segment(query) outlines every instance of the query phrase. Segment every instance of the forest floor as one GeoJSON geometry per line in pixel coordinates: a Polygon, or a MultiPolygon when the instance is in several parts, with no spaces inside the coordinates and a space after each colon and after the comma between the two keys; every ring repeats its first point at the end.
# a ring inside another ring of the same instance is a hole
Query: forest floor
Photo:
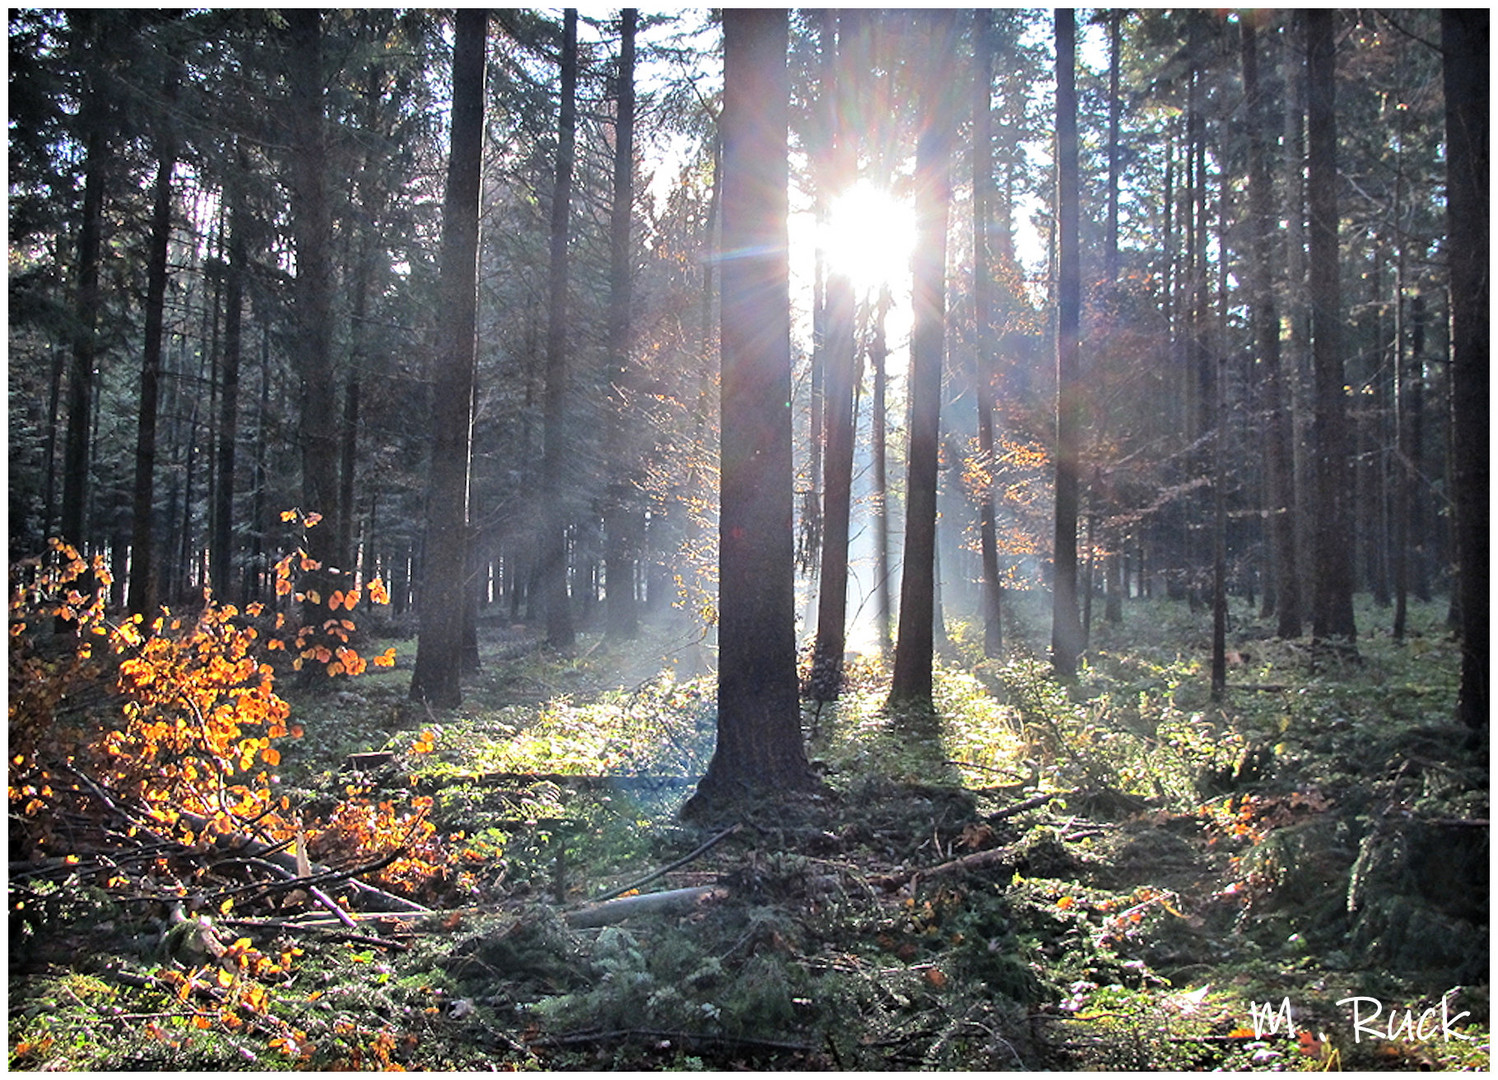
{"type": "Polygon", "coordinates": [[[12,861],[8,1059],[12,1069],[541,1068],[610,1069],[1485,1069],[1489,1067],[1488,760],[1452,722],[1458,658],[1438,604],[1416,605],[1406,642],[1390,640],[1387,612],[1360,607],[1357,658],[1275,641],[1249,610],[1235,604],[1229,693],[1220,705],[1207,695],[1208,614],[1163,601],[1130,603],[1120,628],[1098,622],[1080,683],[1068,692],[1048,679],[1040,602],[1020,595],[1010,609],[1008,660],[986,661],[962,622],[938,679],[939,719],[922,729],[881,712],[888,677],[876,659],[853,662],[841,703],[805,713],[808,747],[825,787],[705,827],[683,825],[676,813],[711,754],[714,722],[709,650],[683,623],[656,622],[627,653],[585,633],[567,656],[541,650],[522,629],[489,625],[463,707],[436,716],[405,701],[415,640],[396,640],[397,667],[314,692],[282,687],[305,734],[282,750],[280,786],[312,814],[361,784],[393,804],[424,797],[463,867],[418,894],[427,916],[363,914],[352,929],[288,901],[277,910],[206,909],[192,925],[285,960],[283,969],[247,988],[173,950],[171,920],[161,902],[99,888],[88,875],[33,877],[12,861]],[[633,885],[675,907],[589,902],[633,885]]]}

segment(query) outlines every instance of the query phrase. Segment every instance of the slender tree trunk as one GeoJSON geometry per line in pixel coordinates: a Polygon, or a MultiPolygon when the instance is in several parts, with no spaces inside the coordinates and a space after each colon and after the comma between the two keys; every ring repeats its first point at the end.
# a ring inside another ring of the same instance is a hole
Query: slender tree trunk
{"type": "Polygon", "coordinates": [[[1248,109],[1250,214],[1253,260],[1250,275],[1252,317],[1257,355],[1263,371],[1264,410],[1268,419],[1265,461],[1269,499],[1268,511],[1275,581],[1273,586],[1278,637],[1289,639],[1301,636],[1299,577],[1295,539],[1296,525],[1292,437],[1282,369],[1280,325],[1273,286],[1273,188],[1266,152],[1268,108],[1259,81],[1259,52],[1253,15],[1242,18],[1241,57],[1248,109]]]}
{"type": "Polygon", "coordinates": [[[887,367],[886,318],[890,303],[889,290],[884,288],[875,308],[870,349],[870,363],[873,370],[873,385],[871,411],[871,449],[874,495],[875,561],[875,617],[881,655],[887,657],[891,654],[891,583],[890,542],[887,471],[887,367]]]}
{"type": "Polygon", "coordinates": [[[564,14],[564,36],[562,53],[558,148],[552,199],[550,243],[549,315],[545,385],[545,418],[543,460],[544,531],[541,543],[541,586],[545,604],[548,644],[554,648],[569,648],[576,638],[568,593],[568,522],[565,459],[569,449],[567,428],[569,361],[567,354],[567,297],[569,218],[575,150],[577,58],[577,9],[567,8],[564,14]]]}
{"type": "MultiPolygon", "coordinates": [[[[1120,92],[1122,23],[1128,12],[1122,9],[1115,9],[1108,14],[1109,36],[1109,79],[1108,200],[1104,275],[1110,300],[1109,316],[1117,319],[1117,289],[1120,266],[1118,240],[1119,227],[1120,135],[1122,104],[1120,92]]],[[[1114,624],[1122,623],[1123,578],[1122,563],[1123,537],[1115,527],[1103,531],[1107,550],[1105,557],[1105,621],[1114,624]]],[[[1104,488],[1109,494],[1098,510],[1111,515],[1116,511],[1111,496],[1111,484],[1104,488]]]]}
{"type": "Polygon", "coordinates": [[[1282,367],[1282,387],[1290,418],[1291,457],[1289,463],[1294,501],[1296,584],[1303,623],[1314,613],[1316,589],[1314,532],[1315,470],[1309,437],[1313,419],[1309,317],[1306,257],[1305,114],[1305,58],[1303,44],[1303,19],[1293,14],[1283,20],[1285,102],[1284,107],[1284,215],[1285,219],[1284,320],[1287,326],[1282,367]]]}
{"type": "Polygon", "coordinates": [[[617,109],[610,242],[609,370],[612,383],[610,390],[609,432],[612,445],[610,491],[607,499],[605,573],[607,635],[624,641],[638,634],[638,611],[634,580],[643,540],[643,525],[633,492],[634,452],[626,449],[631,386],[629,352],[632,281],[630,240],[633,196],[633,138],[635,103],[634,88],[636,9],[623,9],[620,14],[621,45],[617,81],[617,109]]]}
{"type": "MultiPolygon", "coordinates": [[[[855,398],[856,370],[853,286],[846,266],[830,266],[825,293],[824,377],[827,443],[825,460],[818,614],[809,694],[816,701],[834,701],[840,692],[846,639],[846,613],[849,541],[856,412],[855,398]]],[[[824,80],[822,91],[833,106],[829,169],[824,179],[836,189],[852,181],[857,169],[857,151],[853,132],[838,119],[847,111],[838,104],[851,98],[845,83],[851,72],[846,26],[834,48],[830,34],[824,36],[824,80]]],[[[828,12],[829,25],[836,16],[828,12]]]]}
{"type": "Polygon", "coordinates": [[[97,89],[86,89],[85,115],[95,117],[87,123],[85,142],[84,189],[78,246],[76,304],[77,317],[68,382],[68,421],[65,440],[60,533],[63,539],[83,553],[87,543],[86,510],[89,491],[90,429],[97,348],[96,327],[100,297],[99,266],[102,238],[105,159],[109,153],[94,99],[97,89]]]}
{"type": "MultiPolygon", "coordinates": [[[[210,550],[210,571],[214,593],[223,603],[236,599],[237,585],[232,570],[236,456],[239,433],[238,416],[240,374],[243,342],[244,275],[247,262],[246,213],[240,182],[236,176],[231,192],[229,229],[231,234],[228,253],[224,327],[222,384],[220,401],[215,498],[214,530],[210,550]]],[[[245,163],[242,156],[236,153],[236,165],[243,170],[245,163]]]]}
{"type": "Polygon", "coordinates": [[[1311,305],[1316,383],[1316,432],[1318,512],[1316,522],[1316,600],[1313,632],[1316,638],[1357,638],[1352,607],[1352,570],[1348,547],[1351,519],[1346,405],[1340,321],[1342,317],[1339,274],[1335,92],[1335,13],[1329,9],[1306,10],[1308,112],[1311,305]]]}
{"type": "Polygon", "coordinates": [[[913,261],[911,364],[911,421],[909,439],[906,523],[897,636],[889,708],[917,713],[932,712],[937,494],[940,441],[940,408],[945,329],[945,271],[950,190],[950,165],[955,122],[952,109],[950,80],[943,76],[944,67],[954,61],[955,17],[952,11],[932,11],[924,15],[930,36],[924,116],[917,143],[915,182],[917,239],[913,261]]]}
{"type": "Polygon", "coordinates": [[[461,703],[460,683],[467,570],[470,451],[476,353],[477,272],[484,99],[484,73],[487,15],[483,9],[460,9],[456,16],[451,137],[443,215],[438,351],[433,390],[431,471],[429,476],[418,648],[409,697],[444,709],[461,703]]]}
{"type": "Polygon", "coordinates": [[[1430,536],[1427,528],[1424,463],[1425,336],[1427,317],[1424,295],[1417,292],[1410,301],[1411,339],[1410,343],[1408,472],[1411,575],[1411,588],[1416,598],[1423,602],[1430,601],[1430,536]]]}
{"type": "MultiPolygon", "coordinates": [[[[166,286],[168,281],[168,256],[171,226],[171,177],[177,155],[174,141],[164,133],[157,143],[158,164],[155,182],[148,261],[143,355],[140,382],[132,505],[132,563],[126,604],[133,614],[153,615],[157,605],[156,557],[154,529],[154,484],[166,286]]],[[[168,81],[168,96],[175,83],[168,81]]]]}
{"type": "Polygon", "coordinates": [[[1411,485],[1409,475],[1410,442],[1409,389],[1410,373],[1405,351],[1407,338],[1406,267],[1404,246],[1401,241],[1398,253],[1394,299],[1395,307],[1394,366],[1394,459],[1392,472],[1393,534],[1392,569],[1394,596],[1394,611],[1391,630],[1394,641],[1403,641],[1407,626],[1411,532],[1409,525],[1411,485]]]}
{"type": "Polygon", "coordinates": [[[1446,110],[1448,229],[1452,307],[1452,388],[1454,407],[1455,496],[1461,625],[1462,666],[1457,709],[1458,717],[1472,732],[1486,732],[1488,725],[1489,468],[1487,455],[1489,374],[1489,223],[1488,102],[1489,13],[1485,8],[1442,11],[1442,45],[1446,110]]]}
{"type": "Polygon", "coordinates": [[[1075,14],[1069,9],[1057,9],[1055,16],[1057,62],[1056,135],[1057,155],[1058,292],[1055,511],[1051,656],[1054,672],[1061,681],[1074,681],[1083,640],[1077,605],[1077,556],[1078,474],[1081,431],[1079,369],[1079,347],[1081,300],[1079,244],[1077,109],[1075,82],[1075,14]]]}
{"type": "Polygon", "coordinates": [[[39,539],[44,543],[50,537],[58,535],[54,527],[56,521],[56,464],[59,427],[59,411],[64,372],[67,368],[68,356],[66,349],[53,345],[49,384],[47,440],[45,459],[43,534],[39,539]]]}
{"type": "Polygon", "coordinates": [[[787,72],[788,16],[783,9],[725,9],[724,14],[724,101],[720,125],[722,144],[722,249],[742,254],[722,264],[721,341],[721,499],[719,553],[719,656],[717,743],[707,772],[682,814],[690,818],[714,817],[726,804],[746,796],[809,787],[814,781],[803,750],[795,662],[792,444],[789,279],[787,254],[789,81],[787,72]]]}
{"type": "Polygon", "coordinates": [[[993,477],[996,466],[993,423],[994,404],[992,387],[994,334],[993,315],[993,264],[987,244],[990,231],[993,172],[991,92],[993,76],[992,15],[987,8],[974,11],[974,68],[973,113],[974,167],[973,177],[974,313],[976,328],[976,384],[975,395],[980,473],[984,478],[978,496],[984,628],[984,656],[992,658],[1003,654],[1002,609],[1002,587],[999,579],[993,477]]]}

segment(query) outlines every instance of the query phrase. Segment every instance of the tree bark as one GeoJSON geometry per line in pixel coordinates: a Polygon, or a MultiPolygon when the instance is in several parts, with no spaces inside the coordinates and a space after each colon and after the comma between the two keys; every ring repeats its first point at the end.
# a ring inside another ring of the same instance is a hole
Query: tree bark
{"type": "Polygon", "coordinates": [[[567,8],[564,13],[557,157],[552,197],[550,238],[549,312],[545,382],[543,469],[544,525],[540,555],[540,585],[544,599],[548,644],[554,648],[569,648],[576,639],[568,592],[567,500],[565,496],[565,459],[568,448],[567,422],[569,369],[567,350],[567,299],[569,222],[575,148],[577,66],[577,9],[567,8]]]}
{"type": "Polygon", "coordinates": [[[485,54],[487,15],[483,9],[460,9],[456,16],[451,137],[443,217],[443,242],[439,284],[441,299],[437,362],[434,374],[431,469],[428,480],[427,520],[418,648],[409,697],[445,709],[461,703],[461,656],[466,585],[472,403],[475,377],[477,278],[485,54]]]}
{"type": "Polygon", "coordinates": [[[612,207],[610,225],[610,301],[608,331],[609,372],[611,377],[609,423],[614,453],[610,455],[611,476],[606,519],[605,584],[607,635],[621,641],[638,635],[638,608],[633,580],[643,538],[643,525],[633,491],[634,453],[626,448],[631,390],[629,353],[632,286],[631,229],[633,194],[633,154],[636,9],[623,9],[620,13],[620,55],[617,78],[617,105],[612,207]]]}
{"type": "Polygon", "coordinates": [[[891,632],[892,613],[891,593],[890,541],[887,470],[887,358],[886,318],[890,303],[889,290],[884,288],[874,310],[870,349],[870,363],[873,373],[871,412],[871,450],[874,494],[876,631],[878,635],[881,656],[888,657],[892,649],[891,632]]]}
{"type": "MultiPolygon", "coordinates": [[[[1122,106],[1120,91],[1121,57],[1121,27],[1127,11],[1115,9],[1108,13],[1109,39],[1109,73],[1108,200],[1104,275],[1110,301],[1108,307],[1109,316],[1117,319],[1117,291],[1119,271],[1118,235],[1119,231],[1120,125],[1122,106]]],[[[1109,530],[1104,535],[1108,550],[1105,556],[1105,621],[1115,624],[1122,623],[1122,537],[1109,530]]],[[[1104,499],[1100,511],[1113,513],[1111,495],[1104,499]]],[[[1103,491],[1111,491],[1111,486],[1104,484],[1103,491]]]]}
{"type": "Polygon", "coordinates": [[[933,659],[936,579],[935,572],[941,390],[945,329],[945,270],[950,192],[950,167],[954,121],[949,80],[942,73],[954,56],[955,16],[951,11],[935,11],[925,14],[930,39],[923,117],[916,150],[915,195],[917,238],[913,260],[911,363],[911,415],[908,456],[906,524],[894,668],[888,705],[893,710],[930,714],[933,709],[933,659]]]}
{"type": "MultiPolygon", "coordinates": [[[[233,575],[233,535],[236,457],[239,428],[238,421],[239,388],[243,343],[244,277],[247,261],[246,231],[248,224],[240,176],[235,176],[231,190],[229,220],[230,238],[228,254],[223,341],[223,360],[217,454],[217,474],[213,534],[210,549],[210,573],[214,594],[222,603],[238,599],[238,585],[233,575]]],[[[237,153],[235,167],[242,170],[245,164],[237,153]]]]}
{"type": "MultiPolygon", "coordinates": [[[[809,695],[816,701],[835,701],[841,689],[846,636],[848,561],[856,411],[855,398],[856,374],[853,285],[846,266],[829,266],[825,294],[823,365],[827,439],[824,466],[822,530],[817,623],[809,695]]],[[[854,132],[839,119],[847,112],[840,104],[852,97],[845,84],[850,74],[847,27],[843,28],[836,45],[830,33],[824,34],[823,77],[821,91],[832,108],[828,168],[820,179],[834,191],[850,183],[857,172],[857,151],[854,132]]],[[[837,14],[826,12],[829,27],[837,14]]]]}
{"type": "Polygon", "coordinates": [[[91,84],[86,88],[82,114],[84,129],[84,187],[77,253],[76,323],[68,381],[68,420],[65,439],[60,531],[63,540],[83,552],[87,543],[86,514],[90,452],[90,426],[97,347],[96,328],[100,297],[99,266],[102,241],[105,160],[109,152],[96,99],[101,90],[91,84]]]}
{"type": "Polygon", "coordinates": [[[310,633],[308,644],[320,642],[332,648],[322,629],[327,620],[335,617],[328,600],[345,579],[338,550],[338,411],[332,347],[333,287],[331,208],[328,187],[327,137],[322,72],[322,15],[317,10],[297,8],[286,12],[287,70],[290,98],[292,206],[297,273],[295,283],[296,337],[292,352],[300,386],[300,431],[303,515],[321,514],[321,522],[306,533],[306,550],[317,565],[297,585],[303,595],[301,626],[310,633]]]}
{"type": "Polygon", "coordinates": [[[1342,316],[1339,274],[1335,92],[1335,13],[1329,9],[1306,10],[1308,117],[1308,178],[1310,225],[1310,289],[1316,393],[1315,430],[1317,477],[1316,558],[1316,600],[1312,631],[1316,639],[1341,638],[1351,642],[1357,639],[1352,604],[1352,566],[1348,547],[1351,519],[1349,500],[1351,473],[1349,467],[1344,366],[1340,322],[1342,316]]]}
{"type": "Polygon", "coordinates": [[[1250,274],[1252,317],[1257,355],[1263,370],[1264,408],[1268,421],[1265,461],[1269,499],[1268,512],[1275,579],[1273,587],[1277,636],[1287,640],[1301,636],[1299,577],[1295,545],[1296,506],[1291,435],[1282,368],[1279,314],[1276,307],[1272,273],[1274,220],[1273,187],[1266,153],[1268,108],[1259,79],[1259,54],[1254,16],[1247,15],[1242,18],[1241,56],[1248,115],[1249,191],[1253,262],[1250,274]]]}
{"type": "Polygon", "coordinates": [[[1489,224],[1488,103],[1489,12],[1485,9],[1454,9],[1441,12],[1446,115],[1448,228],[1452,314],[1452,389],[1454,405],[1455,498],[1461,622],[1462,667],[1457,710],[1459,720],[1474,732],[1488,730],[1488,479],[1489,308],[1488,261],[1489,224]]]}
{"type": "Polygon", "coordinates": [[[717,742],[710,766],[682,815],[706,819],[737,799],[814,785],[802,745],[794,640],[794,565],[789,276],[787,252],[789,79],[787,74],[788,16],[783,9],[726,9],[724,13],[724,104],[719,126],[722,140],[722,251],[736,253],[721,266],[721,498],[719,552],[719,654],[717,742]]]}
{"type": "MultiPolygon", "coordinates": [[[[164,126],[157,142],[158,167],[155,182],[148,256],[143,355],[140,380],[132,502],[132,562],[126,603],[131,614],[153,615],[157,605],[156,558],[154,528],[154,485],[160,386],[159,381],[163,348],[165,295],[168,279],[168,256],[171,226],[171,177],[176,158],[175,142],[164,126]]],[[[166,89],[168,97],[172,95],[176,82],[169,78],[166,89]]]]}
{"type": "Polygon", "coordinates": [[[1051,659],[1057,679],[1074,681],[1083,640],[1077,605],[1077,530],[1081,417],[1080,413],[1079,346],[1081,302],[1079,243],[1077,107],[1075,84],[1075,14],[1069,9],[1058,9],[1055,15],[1057,62],[1057,162],[1058,294],[1055,509],[1051,659]]]}
{"type": "Polygon", "coordinates": [[[974,313],[976,328],[976,362],[975,395],[978,445],[983,483],[978,498],[984,630],[984,656],[994,658],[1003,652],[1002,609],[1002,587],[999,581],[993,473],[996,467],[993,424],[994,401],[992,388],[994,335],[993,302],[993,264],[988,245],[991,222],[993,174],[991,91],[993,72],[992,15],[988,8],[974,11],[973,174],[974,313]]]}

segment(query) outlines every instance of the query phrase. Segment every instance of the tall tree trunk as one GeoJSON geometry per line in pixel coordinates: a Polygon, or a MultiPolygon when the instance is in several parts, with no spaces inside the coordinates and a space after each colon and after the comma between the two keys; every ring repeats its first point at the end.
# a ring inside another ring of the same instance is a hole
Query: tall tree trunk
{"type": "Polygon", "coordinates": [[[456,13],[451,140],[444,201],[442,249],[439,283],[441,320],[438,327],[437,361],[433,381],[431,470],[429,476],[418,648],[409,697],[442,708],[456,707],[461,701],[460,674],[467,572],[469,479],[472,411],[475,378],[477,277],[487,15],[483,9],[461,9],[456,13]]]}
{"type": "Polygon", "coordinates": [[[568,593],[568,566],[566,474],[569,361],[567,354],[567,297],[569,220],[575,147],[577,66],[577,9],[567,8],[564,14],[558,144],[550,224],[549,320],[545,380],[543,472],[544,524],[540,555],[540,583],[545,605],[548,644],[555,648],[568,648],[576,638],[568,593]]]}
{"type": "Polygon", "coordinates": [[[1314,613],[1316,590],[1316,555],[1314,539],[1316,484],[1310,437],[1314,415],[1306,257],[1306,220],[1305,61],[1302,17],[1291,15],[1283,20],[1285,102],[1283,109],[1285,253],[1284,285],[1286,334],[1282,384],[1290,417],[1291,456],[1290,465],[1294,498],[1295,552],[1302,625],[1314,613]]]}
{"type": "Polygon", "coordinates": [[[1292,437],[1282,370],[1280,324],[1272,281],[1274,220],[1273,187],[1266,153],[1268,108],[1259,79],[1259,53],[1254,15],[1247,15],[1241,19],[1241,57],[1248,112],[1249,194],[1253,260],[1250,275],[1253,325],[1257,357],[1263,371],[1264,410],[1268,419],[1268,441],[1265,450],[1274,587],[1277,635],[1285,640],[1301,636],[1301,611],[1295,534],[1296,526],[1292,437]]]}
{"type": "Polygon", "coordinates": [[[329,601],[334,592],[342,589],[345,575],[340,565],[338,507],[338,413],[332,349],[333,280],[331,210],[328,187],[329,170],[322,65],[322,16],[317,10],[297,8],[286,11],[293,209],[293,226],[297,271],[295,287],[296,333],[293,358],[300,383],[300,431],[303,515],[321,514],[321,522],[306,533],[306,550],[316,565],[298,585],[303,595],[301,625],[310,635],[308,642],[332,648],[337,639],[327,640],[323,624],[335,616],[329,601]]]}
{"type": "Polygon", "coordinates": [[[933,11],[925,14],[930,39],[923,118],[916,148],[915,184],[917,240],[913,260],[911,363],[911,420],[909,436],[906,521],[897,636],[889,707],[916,713],[930,713],[933,708],[933,667],[937,493],[940,446],[940,408],[945,329],[945,269],[950,198],[950,164],[955,125],[949,80],[942,75],[955,54],[955,17],[952,11],[933,11]]]}
{"type": "Polygon", "coordinates": [[[1408,480],[1410,486],[1409,507],[1411,590],[1422,603],[1430,601],[1430,536],[1427,526],[1424,466],[1425,390],[1425,338],[1427,315],[1424,295],[1417,292],[1410,301],[1411,342],[1410,346],[1408,480]]]}
{"type": "Polygon", "coordinates": [[[991,92],[993,76],[992,15],[988,8],[974,10],[973,173],[974,314],[976,327],[976,382],[977,435],[983,480],[978,496],[984,631],[984,656],[992,658],[1003,654],[1002,587],[999,579],[993,477],[997,461],[994,447],[992,378],[994,369],[993,264],[988,245],[991,222],[993,172],[991,92]]]}
{"type": "Polygon", "coordinates": [[[1349,501],[1350,484],[1344,368],[1340,321],[1342,317],[1339,274],[1335,92],[1335,13],[1329,9],[1306,10],[1308,117],[1308,179],[1310,222],[1310,294],[1316,386],[1316,447],[1318,511],[1316,522],[1316,600],[1312,631],[1316,638],[1357,638],[1352,606],[1352,567],[1348,549],[1351,520],[1349,501]]]}
{"type": "MultiPolygon", "coordinates": [[[[175,141],[164,131],[157,143],[158,166],[155,181],[149,245],[143,351],[140,383],[131,513],[132,527],[132,556],[127,605],[132,614],[153,615],[157,605],[156,557],[154,529],[154,483],[166,288],[168,280],[168,257],[171,228],[171,177],[176,158],[175,141]]],[[[175,79],[167,81],[167,95],[172,96],[175,79]]]]}
{"type": "MultiPolygon", "coordinates": [[[[817,625],[809,692],[815,701],[834,701],[840,693],[846,638],[846,611],[851,500],[856,411],[855,398],[856,375],[854,290],[847,267],[829,265],[825,294],[823,362],[827,441],[824,468],[822,530],[817,625]]],[[[828,168],[821,179],[835,191],[852,182],[857,170],[857,149],[852,128],[840,121],[847,112],[842,103],[852,99],[846,83],[851,73],[849,33],[845,25],[835,46],[830,33],[823,36],[823,93],[832,107],[828,168]]],[[[835,13],[827,12],[828,26],[835,22],[835,13]]]]}
{"type": "MultiPolygon", "coordinates": [[[[214,492],[215,501],[214,526],[210,552],[210,569],[213,591],[222,603],[235,600],[238,589],[232,572],[235,481],[240,373],[243,343],[244,276],[247,263],[246,233],[248,224],[240,178],[235,176],[230,194],[229,241],[223,343],[223,362],[217,454],[217,480],[214,492]]],[[[236,166],[242,170],[246,163],[236,149],[236,166]]]]}
{"type": "MultiPolygon", "coordinates": [[[[1122,102],[1120,91],[1122,22],[1128,12],[1116,8],[1108,14],[1109,36],[1108,198],[1104,276],[1110,301],[1108,308],[1110,317],[1117,318],[1117,287],[1120,268],[1118,242],[1119,227],[1120,129],[1122,102]]],[[[1124,537],[1113,528],[1104,533],[1107,550],[1105,557],[1105,621],[1115,624],[1122,623],[1123,580],[1122,575],[1122,549],[1124,537]]],[[[1111,496],[1111,484],[1102,488],[1110,494],[1098,509],[1110,515],[1114,512],[1111,496]]]]}
{"type": "Polygon", "coordinates": [[[101,249],[106,158],[109,152],[96,99],[99,89],[89,86],[83,108],[86,128],[85,141],[84,186],[76,271],[75,311],[77,316],[68,381],[68,421],[65,440],[60,533],[63,539],[83,553],[87,543],[86,510],[89,491],[90,429],[97,348],[96,327],[100,297],[99,266],[101,249]]]}
{"type": "Polygon", "coordinates": [[[1489,374],[1488,195],[1489,191],[1488,104],[1489,12],[1485,9],[1455,9],[1442,11],[1442,45],[1446,110],[1448,230],[1452,308],[1452,390],[1454,401],[1455,496],[1461,625],[1462,666],[1457,709],[1458,718],[1471,730],[1486,732],[1488,725],[1489,468],[1487,455],[1489,374]]]}
{"type": "Polygon", "coordinates": [[[1079,367],[1081,295],[1079,245],[1077,106],[1075,83],[1075,14],[1069,9],[1057,9],[1055,18],[1057,80],[1056,103],[1058,261],[1058,292],[1055,508],[1051,658],[1055,676],[1064,681],[1074,681],[1083,641],[1077,605],[1077,559],[1078,473],[1081,429],[1079,367]]]}
{"type": "Polygon", "coordinates": [[[633,137],[635,106],[634,88],[636,9],[623,9],[620,13],[621,44],[617,80],[617,106],[612,208],[610,226],[610,301],[608,331],[610,386],[609,434],[614,451],[610,456],[611,477],[606,509],[605,595],[608,637],[629,640],[638,634],[638,615],[634,579],[643,540],[643,525],[633,490],[636,467],[633,449],[626,450],[631,385],[629,353],[632,282],[630,243],[633,195],[633,137]]]}
{"type": "Polygon", "coordinates": [[[887,462],[887,372],[888,350],[886,338],[886,322],[890,301],[889,291],[884,287],[875,308],[869,356],[873,375],[871,414],[871,451],[874,494],[875,560],[874,578],[876,611],[875,618],[881,656],[888,657],[891,651],[891,581],[887,462]]]}
{"type": "Polygon", "coordinates": [[[718,815],[725,804],[747,796],[807,787],[814,782],[803,751],[795,660],[792,444],[789,279],[787,252],[789,79],[787,70],[788,16],[783,9],[725,9],[724,14],[724,101],[720,124],[722,143],[722,250],[741,253],[721,266],[721,498],[719,552],[719,655],[717,743],[707,771],[682,815],[701,819],[718,815]]]}
{"type": "Polygon", "coordinates": [[[58,534],[54,528],[57,507],[56,468],[59,411],[64,374],[68,363],[68,351],[54,344],[52,349],[48,401],[47,439],[45,457],[44,496],[42,542],[58,534]]]}

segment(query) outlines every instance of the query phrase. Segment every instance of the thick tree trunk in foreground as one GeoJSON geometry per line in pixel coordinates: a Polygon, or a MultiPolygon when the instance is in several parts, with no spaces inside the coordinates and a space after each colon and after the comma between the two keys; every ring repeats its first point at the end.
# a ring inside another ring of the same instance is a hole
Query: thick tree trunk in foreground
{"type": "Polygon", "coordinates": [[[1058,9],[1055,16],[1057,57],[1058,301],[1055,514],[1053,567],[1052,662],[1055,675],[1066,682],[1075,678],[1083,637],[1077,606],[1077,566],[1076,535],[1078,510],[1080,417],[1078,408],[1079,386],[1079,347],[1081,300],[1078,216],[1078,157],[1075,76],[1075,15],[1070,9],[1058,9]]]}
{"type": "Polygon", "coordinates": [[[802,748],[794,634],[794,568],[789,280],[787,250],[788,19],[785,10],[734,9],[724,11],[725,88],[720,130],[723,138],[722,251],[742,253],[723,262],[721,288],[722,415],[719,581],[719,654],[717,742],[709,769],[682,814],[706,818],[735,799],[811,786],[814,782],[802,748]]]}
{"type": "Polygon", "coordinates": [[[471,420],[475,370],[476,299],[485,50],[487,16],[483,9],[462,9],[457,13],[454,55],[451,139],[443,217],[443,241],[439,285],[443,318],[440,322],[432,408],[432,453],[428,487],[424,569],[418,649],[409,696],[446,709],[461,703],[460,674],[466,588],[471,420]]]}
{"type": "Polygon", "coordinates": [[[1462,666],[1457,709],[1459,719],[1474,732],[1488,727],[1488,591],[1489,549],[1488,472],[1489,317],[1488,252],[1489,230],[1488,100],[1489,14],[1485,9],[1461,9],[1442,12],[1442,45],[1446,104],[1448,229],[1452,310],[1452,387],[1454,409],[1455,495],[1461,620],[1462,666]]]}
{"type": "Polygon", "coordinates": [[[909,438],[906,527],[894,667],[888,705],[891,709],[923,713],[932,712],[937,494],[939,456],[941,387],[945,329],[945,271],[953,121],[950,82],[942,73],[954,57],[955,16],[948,11],[925,14],[930,29],[924,122],[917,142],[915,184],[917,240],[913,261],[913,326],[911,342],[911,424],[909,438]]]}

